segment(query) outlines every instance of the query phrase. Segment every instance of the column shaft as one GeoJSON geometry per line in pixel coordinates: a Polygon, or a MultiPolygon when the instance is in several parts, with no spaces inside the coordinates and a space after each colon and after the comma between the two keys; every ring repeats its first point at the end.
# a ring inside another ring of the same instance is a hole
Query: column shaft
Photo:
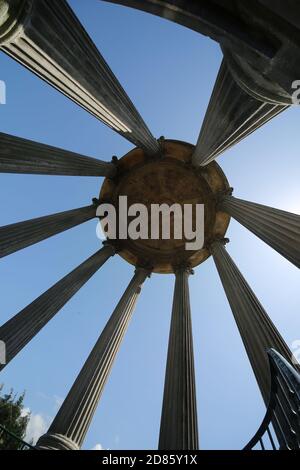
{"type": "Polygon", "coordinates": [[[235,81],[230,72],[225,60],[223,60],[203,123],[193,157],[193,164],[196,166],[204,166],[210,163],[222,153],[256,130],[275,116],[287,108],[286,106],[262,102],[247,94],[235,81]]]}
{"type": "Polygon", "coordinates": [[[113,177],[116,172],[116,168],[113,163],[107,162],[84,156],[75,153],[6,134],[0,133],[0,173],[7,173],[37,174],[50,175],[85,176],[100,176],[113,177]]]}
{"type": "Polygon", "coordinates": [[[81,224],[96,217],[96,207],[92,205],[80,208],[34,219],[5,226],[0,228],[0,258],[8,255],[32,245],[71,228],[81,224]]]}
{"type": "Polygon", "coordinates": [[[291,213],[270,207],[243,200],[228,195],[223,197],[219,205],[219,209],[227,213],[252,232],[266,243],[299,268],[300,268],[300,216],[296,214],[291,213]]]}
{"type": "Polygon", "coordinates": [[[150,154],[157,153],[159,149],[159,144],[153,136],[93,42],[65,0],[1,0],[0,19],[0,48],[9,55],[99,119],[133,143],[137,146],[144,148],[150,154]]]}
{"type": "Polygon", "coordinates": [[[48,431],[37,443],[37,448],[41,449],[62,450],[75,450],[80,448],[87,432],[102,392],[111,370],[115,358],[130,321],[141,287],[149,272],[143,269],[137,269],[135,274],[105,327],[60,409],[48,431]]]}
{"type": "Polygon", "coordinates": [[[194,450],[198,449],[198,435],[195,380],[192,329],[189,294],[188,279],[189,274],[187,270],[181,270],[176,273],[176,277],[169,342],[162,413],[160,430],[159,447],[160,450],[194,450]]]}
{"type": "Polygon", "coordinates": [[[269,363],[267,353],[269,349],[273,348],[282,355],[289,361],[291,361],[292,353],[248,284],[226,250],[222,242],[214,242],[211,246],[211,251],[225,291],[249,359],[258,384],[266,405],[268,404],[270,391],[270,376],[269,363]]]}
{"type": "Polygon", "coordinates": [[[3,341],[6,347],[6,364],[0,366],[1,371],[61,309],[93,275],[115,252],[114,248],[110,245],[106,245],[71,272],[59,281],[16,315],[0,327],[0,341],[3,341]]]}

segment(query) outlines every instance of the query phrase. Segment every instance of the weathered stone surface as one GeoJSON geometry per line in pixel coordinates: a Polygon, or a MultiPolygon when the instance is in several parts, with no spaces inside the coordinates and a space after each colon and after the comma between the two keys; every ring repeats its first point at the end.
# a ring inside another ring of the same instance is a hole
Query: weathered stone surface
{"type": "Polygon", "coordinates": [[[65,0],[0,0],[0,48],[5,52],[109,126],[134,144],[143,148],[150,154],[154,154],[160,151],[158,142],[152,135],[127,95],[81,24],[65,0]]]}
{"type": "Polygon", "coordinates": [[[134,310],[135,305],[143,283],[149,274],[148,270],[137,268],[135,274],[105,327],[92,351],[72,387],[48,431],[48,433],[41,437],[37,444],[37,449],[54,450],[73,450],[81,447],[106,382],[110,373],[114,360],[126,331],[134,310]]]}
{"type": "Polygon", "coordinates": [[[292,354],[290,350],[261,304],[235,264],[226,250],[222,241],[216,241],[211,246],[211,251],[225,291],[249,359],[259,387],[266,405],[268,405],[270,390],[270,375],[267,351],[273,348],[291,362],[292,354]]]}
{"type": "MultiPolygon", "coordinates": [[[[141,149],[135,148],[118,161],[118,175],[114,180],[106,179],[101,187],[100,200],[113,203],[118,209],[119,205],[119,196],[127,196],[128,207],[141,203],[145,205],[149,214],[151,214],[151,204],[159,205],[166,204],[170,207],[174,204],[179,204],[183,215],[185,204],[191,204],[193,211],[192,218],[194,231],[196,227],[196,204],[204,204],[204,246],[200,249],[186,249],[187,240],[183,233],[181,238],[174,238],[174,225],[171,213],[170,230],[170,236],[166,240],[162,236],[162,222],[156,223],[159,228],[159,236],[146,239],[118,238],[119,254],[127,261],[134,265],[150,265],[155,273],[174,273],[174,267],[183,264],[194,267],[205,261],[211,255],[207,247],[212,239],[224,237],[230,220],[229,216],[223,212],[216,210],[216,200],[219,192],[225,191],[230,187],[226,177],[217,163],[213,162],[203,168],[195,170],[190,160],[195,146],[183,142],[165,139],[161,145],[162,149],[162,158],[149,159],[141,149]]],[[[148,227],[150,235],[151,224],[150,222],[148,227]]],[[[129,222],[133,219],[128,217],[129,222]]]]}
{"type": "Polygon", "coordinates": [[[116,166],[112,163],[103,161],[47,145],[42,144],[10,135],[0,133],[0,173],[7,173],[35,174],[52,175],[81,176],[100,176],[113,177],[116,173],[116,166]]]}
{"type": "Polygon", "coordinates": [[[295,214],[259,204],[239,199],[229,195],[225,195],[221,200],[219,205],[219,209],[227,213],[265,242],[300,269],[300,216],[295,214]]]}
{"type": "Polygon", "coordinates": [[[83,223],[96,217],[96,208],[94,205],[90,205],[77,209],[67,211],[30,220],[9,225],[8,226],[0,227],[0,258],[11,254],[48,238],[83,223]]]}
{"type": "Polygon", "coordinates": [[[16,315],[0,327],[0,341],[4,342],[6,346],[6,364],[0,366],[1,371],[36,335],[59,311],[77,292],[93,275],[115,252],[114,248],[109,245],[105,245],[102,249],[97,252],[59,281],[16,315]]]}
{"type": "Polygon", "coordinates": [[[181,268],[176,271],[176,278],[172,314],[165,382],[163,406],[161,421],[159,445],[159,450],[194,450],[199,449],[198,436],[195,377],[194,364],[193,343],[188,280],[189,270],[181,268]]]}
{"type": "Polygon", "coordinates": [[[260,38],[274,50],[269,58],[260,54],[252,54],[242,48],[235,50],[220,42],[228,64],[233,75],[241,87],[253,96],[262,101],[280,104],[291,104],[292,84],[300,76],[300,66],[299,62],[300,52],[300,24],[298,19],[300,14],[300,2],[281,2],[280,7],[277,1],[261,0],[256,0],[249,2],[236,2],[232,9],[238,16],[244,20],[246,30],[251,31],[253,36],[260,38]]]}

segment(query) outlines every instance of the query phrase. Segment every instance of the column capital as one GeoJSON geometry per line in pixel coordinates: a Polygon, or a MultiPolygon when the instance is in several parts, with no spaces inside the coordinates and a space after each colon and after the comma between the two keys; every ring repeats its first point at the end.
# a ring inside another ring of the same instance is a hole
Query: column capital
{"type": "Polygon", "coordinates": [[[145,277],[151,278],[153,270],[153,267],[150,265],[146,264],[142,264],[140,265],[136,265],[135,269],[135,273],[142,273],[146,276],[145,277]]]}
{"type": "Polygon", "coordinates": [[[157,141],[159,146],[159,150],[156,155],[157,158],[159,159],[163,157],[164,155],[164,148],[165,138],[166,137],[162,136],[157,139],[157,141]]]}
{"type": "Polygon", "coordinates": [[[92,197],[92,204],[97,208],[100,204],[101,203],[99,198],[94,197],[93,199],[92,197]]]}
{"type": "Polygon", "coordinates": [[[115,155],[113,155],[111,159],[111,163],[114,165],[116,172],[114,176],[115,177],[118,173],[119,169],[119,165],[120,161],[118,157],[115,155]]]}
{"type": "Polygon", "coordinates": [[[223,201],[224,197],[229,196],[233,196],[234,188],[232,187],[230,187],[226,189],[218,192],[215,197],[216,198],[216,202],[217,206],[223,201]]]}
{"type": "Polygon", "coordinates": [[[113,165],[114,171],[112,175],[108,176],[108,179],[113,181],[118,179],[120,172],[120,158],[115,155],[113,155],[110,163],[113,165]]]}
{"type": "Polygon", "coordinates": [[[113,201],[111,199],[107,198],[99,198],[96,197],[92,198],[92,200],[93,205],[97,208],[102,204],[112,204],[113,206],[113,201]]]}
{"type": "Polygon", "coordinates": [[[21,31],[23,26],[29,21],[33,4],[33,0],[0,0],[0,46],[6,43],[6,41],[12,41],[21,31]]]}
{"type": "Polygon", "coordinates": [[[226,246],[229,242],[230,244],[230,239],[228,238],[222,238],[218,239],[214,239],[213,241],[211,241],[208,247],[209,250],[212,254],[212,250],[214,246],[215,245],[219,245],[226,246]]]}
{"type": "Polygon", "coordinates": [[[119,249],[116,243],[114,243],[114,241],[109,240],[105,240],[102,242],[103,248],[109,249],[112,253],[112,255],[114,255],[118,253],[119,249]]]}
{"type": "Polygon", "coordinates": [[[175,276],[176,276],[181,273],[185,273],[188,275],[194,275],[195,273],[195,272],[190,266],[185,264],[180,264],[182,265],[177,265],[173,267],[174,272],[175,276]]]}
{"type": "Polygon", "coordinates": [[[140,265],[142,266],[136,266],[134,271],[135,275],[136,278],[139,279],[139,284],[136,289],[136,293],[139,294],[141,293],[142,285],[144,282],[146,278],[151,278],[152,272],[152,268],[149,267],[145,265],[140,265]]]}
{"type": "MultiPolygon", "coordinates": [[[[291,94],[287,93],[287,91],[282,88],[279,83],[270,79],[270,77],[264,77],[262,71],[262,67],[254,63],[248,61],[228,49],[228,48],[222,48],[226,62],[226,63],[237,85],[244,91],[258,101],[275,105],[288,106],[292,104],[291,94]]],[[[276,74],[276,70],[273,70],[273,74],[276,74]]],[[[269,68],[272,72],[272,67],[269,68]]]]}

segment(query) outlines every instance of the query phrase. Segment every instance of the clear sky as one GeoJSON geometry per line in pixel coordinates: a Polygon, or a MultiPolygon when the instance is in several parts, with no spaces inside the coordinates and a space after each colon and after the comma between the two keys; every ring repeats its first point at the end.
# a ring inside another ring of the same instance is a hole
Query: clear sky
{"type": "MultiPolygon", "coordinates": [[[[220,47],[209,39],[173,23],[133,10],[95,0],[70,0],[70,4],[142,115],[154,135],[195,143],[198,135],[221,60],[220,47]]],[[[202,449],[239,449],[253,436],[262,420],[265,410],[213,261],[210,259],[197,269],[190,281],[195,356],[200,444],[202,449]]],[[[90,450],[98,444],[107,449],[157,449],[174,279],[172,275],[154,275],[145,284],[130,325],[83,447],[90,450]]],[[[31,432],[36,436],[48,427],[133,274],[133,267],[117,256],[108,262],[13,361],[1,374],[0,383],[19,392],[26,390],[26,406],[32,411],[31,432]]],[[[0,106],[1,131],[107,160],[114,155],[121,156],[132,148],[131,144],[7,56],[0,54],[0,79],[7,83],[7,104],[0,106]]],[[[292,107],[217,159],[238,197],[294,212],[300,212],[299,109],[292,107]]],[[[99,248],[95,220],[2,259],[0,265],[0,303],[1,325],[99,248]]],[[[226,247],[289,345],[300,338],[300,302],[299,273],[295,267],[233,220],[227,233],[232,242],[226,247]]],[[[0,179],[0,226],[85,205],[100,193],[101,178],[16,175],[1,174],[0,179]]]]}

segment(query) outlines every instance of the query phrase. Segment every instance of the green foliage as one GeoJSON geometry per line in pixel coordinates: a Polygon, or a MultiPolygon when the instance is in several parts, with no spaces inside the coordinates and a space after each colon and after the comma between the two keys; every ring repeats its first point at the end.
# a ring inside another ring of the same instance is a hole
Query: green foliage
{"type": "MultiPolygon", "coordinates": [[[[23,405],[25,393],[21,394],[18,398],[12,389],[9,393],[0,395],[0,425],[21,440],[25,437],[27,427],[30,416],[28,413],[24,413],[24,405],[23,405]]],[[[1,432],[0,428],[0,450],[19,450],[22,444],[17,440],[5,433],[1,432]]],[[[0,385],[0,393],[2,390],[4,385],[0,385]]]]}

